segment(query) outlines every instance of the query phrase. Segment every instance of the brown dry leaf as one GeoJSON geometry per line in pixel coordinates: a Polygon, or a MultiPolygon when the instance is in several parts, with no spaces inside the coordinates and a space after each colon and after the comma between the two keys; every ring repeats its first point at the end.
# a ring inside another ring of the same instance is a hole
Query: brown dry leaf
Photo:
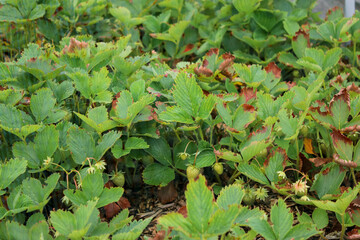
{"type": "Polygon", "coordinates": [[[120,206],[118,205],[114,202],[115,203],[111,203],[105,206],[104,207],[105,212],[107,220],[108,219],[110,219],[119,213],[121,210],[120,206]]]}
{"type": "Polygon", "coordinates": [[[178,197],[178,193],[175,187],[174,186],[173,182],[170,182],[169,184],[164,187],[161,187],[158,192],[158,196],[159,200],[162,204],[164,204],[172,202],[178,197]]]}
{"type": "Polygon", "coordinates": [[[164,230],[163,230],[156,232],[156,235],[152,238],[148,239],[151,240],[164,240],[166,235],[166,231],[164,230]]]}
{"type": "Polygon", "coordinates": [[[305,138],[304,140],[305,152],[309,154],[313,154],[316,155],[314,152],[312,144],[312,139],[308,138],[305,138]]]}
{"type": "Polygon", "coordinates": [[[121,209],[131,208],[129,207],[131,207],[130,203],[128,199],[124,197],[121,197],[119,201],[117,203],[121,209]]]}
{"type": "Polygon", "coordinates": [[[187,218],[188,217],[187,208],[186,206],[182,206],[178,211],[178,213],[182,214],[184,217],[185,218],[187,218]]]}

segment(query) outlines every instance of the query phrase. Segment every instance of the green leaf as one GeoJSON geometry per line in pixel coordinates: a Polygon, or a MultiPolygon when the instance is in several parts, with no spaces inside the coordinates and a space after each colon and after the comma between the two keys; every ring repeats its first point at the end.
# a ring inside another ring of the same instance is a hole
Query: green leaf
{"type": "Polygon", "coordinates": [[[240,172],[253,180],[262,184],[268,185],[270,184],[268,180],[259,167],[252,163],[249,166],[246,162],[245,164],[241,164],[237,167],[240,172]]]}
{"type": "Polygon", "coordinates": [[[159,114],[159,118],[163,121],[172,122],[177,122],[187,124],[193,124],[194,122],[193,118],[183,109],[181,107],[175,106],[171,106],[173,107],[167,107],[165,111],[164,111],[159,114]]]}
{"type": "Polygon", "coordinates": [[[144,150],[151,155],[158,161],[162,164],[166,166],[167,166],[171,165],[172,161],[171,149],[168,143],[165,139],[165,138],[162,137],[158,139],[150,138],[145,139],[147,143],[150,147],[148,149],[144,150]]]}
{"type": "Polygon", "coordinates": [[[289,212],[285,203],[282,199],[279,199],[278,204],[273,206],[271,209],[271,221],[273,224],[273,228],[276,239],[283,239],[291,228],[293,223],[293,217],[292,213],[289,212]]]}
{"type": "Polygon", "coordinates": [[[342,129],[347,122],[350,112],[350,104],[349,95],[347,91],[340,91],[339,93],[334,96],[330,103],[330,104],[329,108],[331,113],[334,124],[333,126],[337,129],[342,129]]]}
{"type": "Polygon", "coordinates": [[[234,6],[238,12],[243,12],[247,14],[245,15],[248,15],[254,11],[259,7],[261,0],[233,0],[232,2],[234,6]]]}
{"type": "Polygon", "coordinates": [[[214,96],[215,95],[208,95],[207,97],[203,98],[199,111],[197,115],[200,119],[204,120],[208,118],[210,115],[214,107],[215,107],[216,99],[214,96]]]}
{"type": "Polygon", "coordinates": [[[178,213],[170,213],[168,214],[160,217],[158,221],[159,224],[163,226],[167,229],[170,227],[173,227],[178,231],[186,233],[191,233],[195,231],[194,227],[191,222],[188,221],[182,214],[178,213]]]}
{"type": "Polygon", "coordinates": [[[260,86],[261,83],[266,80],[266,71],[262,70],[260,65],[251,65],[250,67],[244,64],[234,64],[233,66],[235,70],[239,77],[240,82],[244,83],[250,87],[256,88],[260,86]]]}
{"type": "Polygon", "coordinates": [[[56,101],[51,90],[47,88],[42,88],[44,89],[40,89],[33,94],[31,98],[30,107],[31,110],[37,121],[38,122],[40,122],[44,120],[50,113],[53,108],[54,108],[56,101]]]}
{"type": "Polygon", "coordinates": [[[95,148],[94,158],[98,160],[100,160],[106,152],[107,150],[111,148],[120,137],[121,135],[121,133],[116,131],[110,131],[102,136],[101,140],[99,141],[97,146],[95,148]]]}
{"type": "Polygon", "coordinates": [[[358,185],[352,189],[348,189],[346,193],[345,191],[335,202],[328,200],[311,200],[312,203],[319,208],[337,213],[341,215],[345,214],[346,209],[355,198],[357,195],[360,189],[360,185],[358,185]]]}
{"type": "Polygon", "coordinates": [[[191,180],[187,187],[185,194],[187,201],[188,220],[191,222],[198,233],[205,233],[208,229],[208,223],[210,219],[213,209],[213,204],[212,204],[214,197],[211,191],[207,187],[205,182],[206,180],[204,176],[200,175],[197,181],[191,180]]]}
{"type": "Polygon", "coordinates": [[[325,69],[334,67],[337,64],[341,57],[342,53],[342,52],[341,48],[337,48],[339,47],[331,49],[327,51],[326,52],[326,53],[324,61],[322,68],[325,69]]]}
{"type": "Polygon", "coordinates": [[[232,205],[236,204],[240,205],[243,197],[244,197],[244,191],[241,186],[241,185],[236,184],[232,184],[232,185],[226,187],[222,189],[217,199],[217,205],[222,209],[227,210],[231,204],[232,205]]]}
{"type": "Polygon", "coordinates": [[[353,147],[353,143],[350,139],[346,137],[338,131],[334,130],[331,134],[330,133],[334,147],[336,151],[340,156],[340,158],[345,160],[348,161],[352,161],[353,147]]]}
{"type": "Polygon", "coordinates": [[[31,178],[26,179],[22,182],[23,192],[26,196],[30,197],[33,206],[29,207],[29,211],[33,211],[38,209],[42,209],[49,200],[50,200],[49,197],[52,192],[56,186],[57,183],[60,177],[59,173],[55,173],[46,179],[47,186],[43,187],[41,182],[37,179],[31,178]]]}
{"type": "Polygon", "coordinates": [[[139,100],[145,92],[145,81],[141,79],[134,82],[130,85],[130,91],[132,95],[132,97],[135,102],[139,100]]]}
{"type": "Polygon", "coordinates": [[[131,149],[129,150],[136,149],[145,149],[149,148],[149,146],[145,140],[141,138],[133,137],[129,137],[131,138],[128,138],[125,144],[125,149],[131,149]]]}
{"type": "Polygon", "coordinates": [[[248,221],[248,225],[250,226],[252,230],[256,231],[258,234],[262,235],[265,239],[270,240],[277,240],[277,239],[269,223],[264,219],[260,219],[250,218],[248,221]]]}
{"type": "Polygon", "coordinates": [[[317,231],[314,225],[309,223],[302,223],[304,224],[299,224],[294,227],[292,227],[284,239],[284,240],[301,239],[308,239],[311,237],[320,233],[320,231],[317,231]]]}
{"type": "Polygon", "coordinates": [[[195,166],[200,169],[201,168],[212,166],[215,162],[216,161],[216,157],[213,151],[214,150],[204,150],[197,155],[196,160],[195,166]]]}
{"type": "Polygon", "coordinates": [[[232,127],[239,131],[241,131],[245,129],[248,125],[254,121],[256,117],[256,113],[254,108],[252,106],[245,104],[243,104],[238,107],[233,116],[233,123],[232,127]]]}
{"type": "Polygon", "coordinates": [[[111,83],[111,78],[108,77],[108,71],[105,66],[98,72],[95,72],[92,77],[90,83],[90,89],[92,94],[95,95],[104,91],[107,90],[111,83]]]}
{"type": "Polygon", "coordinates": [[[322,229],[326,227],[328,225],[329,221],[328,215],[326,211],[326,210],[320,208],[316,208],[313,212],[312,214],[312,218],[318,229],[322,229]]]}
{"type": "Polygon", "coordinates": [[[207,232],[207,234],[211,236],[213,235],[218,236],[224,234],[229,231],[239,213],[240,209],[238,205],[234,205],[229,207],[226,211],[221,209],[217,210],[213,215],[210,220],[207,232]]]}
{"type": "Polygon", "coordinates": [[[203,95],[202,91],[200,87],[196,82],[195,78],[193,77],[189,77],[187,73],[183,70],[182,72],[178,74],[175,80],[175,88],[173,92],[173,96],[178,105],[179,106],[186,111],[189,115],[193,116],[197,116],[202,100],[203,95]]]}
{"type": "Polygon", "coordinates": [[[170,26],[169,31],[170,36],[174,39],[176,44],[179,44],[180,41],[184,32],[189,25],[190,23],[190,21],[180,21],[170,26]]]}
{"type": "Polygon", "coordinates": [[[329,167],[328,165],[324,166],[320,172],[315,175],[315,179],[311,188],[311,191],[316,191],[317,194],[320,199],[325,195],[328,194],[336,194],[339,189],[339,188],[345,177],[346,173],[346,171],[342,170],[337,164],[333,164],[333,165],[329,167]]]}
{"type": "Polygon", "coordinates": [[[143,178],[145,183],[147,184],[161,186],[165,186],[170,182],[175,179],[175,177],[174,170],[166,166],[157,163],[153,163],[149,165],[148,165],[143,172],[143,178]]]}
{"type": "Polygon", "coordinates": [[[96,207],[96,202],[89,202],[87,206],[82,205],[76,210],[74,214],[73,214],[68,211],[59,210],[55,211],[51,211],[50,220],[53,226],[60,234],[70,238],[80,239],[85,236],[92,224],[96,224],[99,220],[98,214],[99,213],[96,207]]]}
{"type": "Polygon", "coordinates": [[[72,127],[74,128],[70,128],[69,133],[67,137],[67,144],[72,154],[73,160],[74,158],[75,163],[80,164],[81,164],[89,157],[94,157],[95,153],[95,143],[93,139],[85,130],[72,127]]]}
{"type": "Polygon", "coordinates": [[[97,204],[96,207],[99,208],[107,205],[111,203],[119,201],[124,192],[124,189],[119,187],[115,187],[108,189],[109,188],[104,188],[102,194],[101,194],[97,204]]]}
{"type": "Polygon", "coordinates": [[[265,167],[265,173],[270,182],[274,182],[275,183],[279,181],[279,178],[277,172],[279,171],[283,171],[284,167],[283,166],[285,158],[286,157],[285,152],[282,152],[278,150],[276,150],[275,154],[270,157],[268,161],[268,165],[266,166],[265,167]]]}
{"type": "Polygon", "coordinates": [[[54,125],[51,125],[47,126],[41,131],[37,134],[34,140],[34,149],[38,159],[40,162],[41,165],[43,161],[49,157],[52,157],[59,145],[59,133],[56,129],[54,125]]]}
{"type": "Polygon", "coordinates": [[[288,138],[296,134],[298,123],[299,120],[297,118],[290,116],[287,114],[285,109],[281,109],[278,115],[280,122],[279,124],[282,129],[283,133],[285,133],[286,137],[288,138]]]}
{"type": "Polygon", "coordinates": [[[10,159],[8,162],[4,163],[0,163],[0,190],[7,188],[14,180],[26,171],[27,161],[23,159],[10,159]]]}

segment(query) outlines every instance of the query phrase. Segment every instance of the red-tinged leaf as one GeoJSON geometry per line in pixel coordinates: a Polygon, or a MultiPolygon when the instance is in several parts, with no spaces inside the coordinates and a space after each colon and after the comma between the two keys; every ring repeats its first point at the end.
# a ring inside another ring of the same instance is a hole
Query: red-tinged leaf
{"type": "Polygon", "coordinates": [[[307,41],[307,47],[311,47],[310,41],[310,37],[308,32],[301,28],[300,28],[298,32],[295,33],[295,35],[292,40],[295,41],[297,41],[299,37],[299,36],[303,36],[307,41]]]}
{"type": "Polygon", "coordinates": [[[296,86],[296,82],[286,82],[287,86],[288,86],[289,90],[295,86],[296,86]]]}
{"type": "Polygon", "coordinates": [[[118,97],[119,98],[121,93],[119,91],[115,96],[115,98],[112,102],[112,109],[114,109],[115,111],[117,104],[118,99],[117,101],[118,97]]]}
{"type": "Polygon", "coordinates": [[[203,66],[199,66],[201,67],[195,67],[194,70],[195,74],[197,74],[199,76],[204,76],[209,77],[213,75],[213,74],[212,70],[209,69],[203,66]]]}
{"type": "Polygon", "coordinates": [[[186,206],[182,206],[177,212],[183,215],[185,219],[186,218],[188,217],[187,207],[186,206]]]}
{"type": "MultiPolygon", "coordinates": [[[[348,232],[347,233],[346,239],[351,240],[359,240],[360,238],[360,236],[359,229],[355,228],[350,231],[348,232]]],[[[360,211],[358,210],[357,209],[357,214],[360,214],[360,211]]]]}
{"type": "Polygon", "coordinates": [[[358,93],[360,93],[360,88],[353,83],[351,84],[353,85],[349,85],[346,89],[348,89],[346,90],[350,92],[351,91],[358,93]]]}
{"type": "Polygon", "coordinates": [[[208,56],[212,56],[213,54],[218,55],[219,53],[219,49],[217,48],[212,48],[205,54],[208,56]]]}
{"type": "Polygon", "coordinates": [[[321,111],[321,107],[320,106],[314,107],[312,106],[309,108],[310,112],[310,113],[313,118],[314,119],[321,122],[322,123],[329,126],[330,127],[334,127],[334,124],[333,119],[330,112],[327,107],[325,107],[325,111],[321,111]]]}
{"type": "Polygon", "coordinates": [[[358,166],[357,163],[356,163],[352,161],[347,161],[340,158],[339,159],[339,155],[335,154],[333,156],[334,162],[335,162],[344,167],[352,168],[356,168],[358,166]]]}
{"type": "Polygon", "coordinates": [[[246,103],[251,100],[251,99],[256,98],[257,90],[254,91],[252,88],[243,87],[245,88],[242,88],[240,94],[240,98],[244,98],[245,99],[245,103],[246,103]]]}
{"type": "Polygon", "coordinates": [[[234,60],[235,60],[235,57],[229,53],[226,53],[222,55],[222,56],[224,60],[219,66],[219,70],[221,71],[225,71],[227,69],[232,65],[234,60]]]}
{"type": "Polygon", "coordinates": [[[331,134],[332,139],[334,147],[337,153],[339,154],[340,158],[348,161],[352,161],[353,147],[353,142],[348,138],[335,129],[331,134]]]}
{"type": "Polygon", "coordinates": [[[178,193],[173,183],[174,182],[170,182],[169,184],[164,187],[161,187],[158,192],[158,196],[159,200],[162,204],[164,204],[172,202],[177,198],[178,194],[178,193]]]}
{"type": "Polygon", "coordinates": [[[330,158],[324,158],[319,157],[315,158],[309,158],[309,161],[313,163],[314,163],[315,167],[318,167],[324,164],[331,162],[334,159],[330,158]]]}
{"type": "Polygon", "coordinates": [[[192,50],[194,48],[194,44],[187,44],[185,49],[184,49],[183,53],[185,53],[192,50]]]}
{"type": "Polygon", "coordinates": [[[265,71],[268,73],[272,72],[276,78],[281,78],[281,69],[274,63],[276,62],[271,62],[265,67],[265,71]]]}
{"type": "Polygon", "coordinates": [[[334,96],[329,105],[329,109],[331,113],[334,124],[335,129],[341,129],[347,122],[348,117],[350,112],[350,98],[349,94],[346,89],[347,88],[342,88],[339,93],[334,96]]]}
{"type": "Polygon", "coordinates": [[[115,187],[114,186],[114,185],[112,181],[107,181],[109,182],[105,183],[104,187],[109,188],[115,187]]]}

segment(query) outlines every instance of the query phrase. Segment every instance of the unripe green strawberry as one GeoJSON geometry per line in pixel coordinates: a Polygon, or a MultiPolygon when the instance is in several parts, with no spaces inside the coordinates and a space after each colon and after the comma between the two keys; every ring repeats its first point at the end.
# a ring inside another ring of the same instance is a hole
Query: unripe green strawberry
{"type": "Polygon", "coordinates": [[[114,184],[119,187],[123,187],[125,183],[125,178],[123,173],[119,172],[117,174],[113,175],[113,177],[111,179],[114,184]]]}
{"type": "Polygon", "coordinates": [[[307,137],[309,132],[309,127],[305,125],[303,125],[300,130],[300,134],[305,137],[307,137]]]}
{"type": "Polygon", "coordinates": [[[189,165],[186,170],[186,174],[188,178],[188,180],[195,179],[200,173],[200,169],[199,169],[192,165],[189,165]]]}
{"type": "Polygon", "coordinates": [[[267,149],[266,148],[262,150],[257,156],[262,158],[266,158],[267,156],[267,149]]]}
{"type": "Polygon", "coordinates": [[[181,158],[180,159],[184,161],[185,160],[190,156],[189,154],[185,152],[182,152],[177,155],[181,158]]]}
{"type": "Polygon", "coordinates": [[[348,136],[352,141],[356,141],[358,138],[358,134],[357,133],[353,133],[348,136]]]}
{"type": "Polygon", "coordinates": [[[216,162],[213,166],[213,170],[219,175],[221,175],[223,173],[224,169],[222,163],[216,162]]]}
{"type": "Polygon", "coordinates": [[[242,200],[242,202],[246,205],[250,205],[254,204],[255,200],[255,196],[256,197],[254,193],[253,189],[249,188],[245,188],[245,194],[242,200]]]}

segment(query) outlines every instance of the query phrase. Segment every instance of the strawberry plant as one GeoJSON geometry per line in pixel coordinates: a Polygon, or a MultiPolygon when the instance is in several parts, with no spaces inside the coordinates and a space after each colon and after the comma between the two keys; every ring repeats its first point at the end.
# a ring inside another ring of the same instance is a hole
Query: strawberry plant
{"type": "Polygon", "coordinates": [[[156,1],[140,0],[60,0],[2,0],[0,6],[0,239],[149,239],[256,239],[284,239],[343,238],[354,239],[359,234],[360,218],[358,202],[360,153],[359,132],[360,107],[359,70],[359,12],[346,19],[339,8],[330,9],[323,20],[313,10],[317,0],[269,0],[197,1],[169,0],[156,1]]]}

